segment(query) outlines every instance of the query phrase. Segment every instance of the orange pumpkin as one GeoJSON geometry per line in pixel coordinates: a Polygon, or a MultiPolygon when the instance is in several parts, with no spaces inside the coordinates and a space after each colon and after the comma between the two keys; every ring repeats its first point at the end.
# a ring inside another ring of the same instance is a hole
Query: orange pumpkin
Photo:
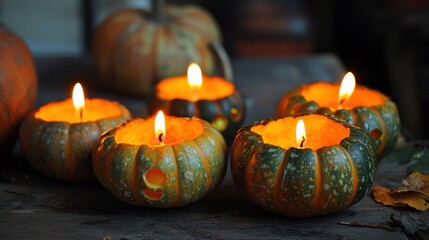
{"type": "MultiPolygon", "coordinates": [[[[92,53],[103,82],[106,86],[127,94],[142,96],[148,96],[155,82],[166,77],[184,75],[189,63],[195,62],[202,66],[204,74],[212,75],[216,70],[216,58],[226,59],[226,55],[222,47],[217,43],[221,41],[219,29],[211,15],[202,8],[195,6],[164,6],[164,0],[154,0],[152,12],[140,9],[128,9],[120,10],[106,19],[97,30],[94,35],[92,45],[92,53]]],[[[222,67],[230,69],[229,61],[222,67]]],[[[230,75],[225,77],[229,79],[230,75]]]]}
{"type": "Polygon", "coordinates": [[[18,36],[0,23],[0,154],[7,154],[11,152],[16,142],[18,133],[19,126],[24,117],[32,110],[37,96],[37,75],[32,55],[24,41],[18,36]]]}

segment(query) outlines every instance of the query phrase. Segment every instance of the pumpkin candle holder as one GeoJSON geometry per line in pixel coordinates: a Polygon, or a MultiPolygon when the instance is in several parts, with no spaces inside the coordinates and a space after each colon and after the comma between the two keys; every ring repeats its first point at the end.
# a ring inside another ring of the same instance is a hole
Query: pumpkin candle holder
{"type": "Polygon", "coordinates": [[[83,92],[79,83],[75,89],[73,95],[73,99],[68,99],[58,102],[49,103],[41,107],[25,119],[20,128],[19,137],[21,148],[29,163],[36,169],[46,175],[60,180],[74,182],[81,182],[93,180],[95,178],[92,167],[91,153],[99,135],[108,129],[115,126],[131,117],[129,111],[122,105],[118,103],[102,99],[84,99],[83,92]]]}
{"type": "Polygon", "coordinates": [[[314,113],[329,115],[333,115],[349,123],[357,126],[361,128],[368,134],[372,135],[376,138],[380,135],[377,145],[377,155],[380,159],[392,151],[398,139],[400,130],[400,120],[396,104],[383,94],[377,91],[359,85],[354,88],[355,82],[353,74],[349,73],[345,76],[341,87],[343,90],[350,86],[350,90],[340,94],[340,85],[334,83],[318,82],[299,86],[293,90],[285,94],[279,102],[276,111],[276,116],[298,116],[303,114],[314,113]]]}
{"type": "Polygon", "coordinates": [[[375,144],[371,138],[359,128],[327,116],[314,114],[297,117],[287,117],[263,120],[262,122],[246,126],[239,130],[233,144],[231,163],[231,170],[234,182],[238,188],[252,203],[269,211],[287,216],[301,218],[325,214],[344,208],[361,200],[372,184],[376,166],[375,144]],[[306,127],[296,127],[301,119],[306,127]]]}
{"type": "Polygon", "coordinates": [[[200,68],[195,64],[191,64],[188,69],[188,75],[164,79],[156,85],[154,94],[148,108],[150,114],[155,114],[158,110],[162,110],[168,115],[183,117],[191,117],[195,116],[203,119],[211,123],[213,127],[220,131],[227,141],[232,141],[235,134],[244,121],[245,106],[240,94],[236,89],[233,83],[220,77],[209,77],[202,74],[200,68]]]}
{"type": "Polygon", "coordinates": [[[161,110],[155,119],[154,115],[147,119],[133,119],[107,131],[100,136],[96,147],[93,153],[93,164],[95,175],[102,185],[122,201],[135,205],[159,208],[167,208],[184,206],[192,203],[204,197],[215,190],[223,180],[226,170],[226,144],[221,134],[205,121],[197,118],[185,118],[169,116],[163,116],[161,110]]]}

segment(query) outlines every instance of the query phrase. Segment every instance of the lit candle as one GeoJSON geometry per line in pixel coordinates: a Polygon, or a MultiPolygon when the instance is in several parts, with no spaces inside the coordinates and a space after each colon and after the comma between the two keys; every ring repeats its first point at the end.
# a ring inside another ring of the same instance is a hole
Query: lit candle
{"type": "Polygon", "coordinates": [[[52,102],[42,106],[24,120],[21,126],[19,139],[22,150],[30,164],[45,175],[56,178],[60,180],[76,182],[89,181],[95,178],[92,168],[91,154],[96,140],[100,134],[108,129],[132,117],[125,107],[118,103],[102,99],[85,99],[81,85],[77,84],[74,89],[72,98],[67,99],[59,102],[52,102]]]}
{"type": "Polygon", "coordinates": [[[314,113],[329,115],[334,115],[350,124],[353,124],[363,129],[375,139],[377,147],[377,154],[380,159],[390,153],[396,144],[400,130],[400,120],[396,104],[383,94],[378,91],[370,89],[360,85],[355,85],[355,79],[352,73],[347,73],[344,78],[341,85],[333,83],[323,82],[316,82],[298,86],[284,95],[277,106],[276,112],[276,116],[298,116],[303,114],[314,113]]]}
{"type": "Polygon", "coordinates": [[[296,117],[287,117],[264,120],[241,128],[238,132],[234,141],[231,157],[231,172],[236,186],[252,203],[274,213],[294,217],[308,217],[324,214],[342,209],[360,201],[371,186],[375,172],[376,162],[376,146],[369,136],[359,128],[327,116],[316,114],[312,114],[296,117]]]}
{"type": "Polygon", "coordinates": [[[339,92],[338,97],[338,109],[342,109],[342,107],[350,98],[354,91],[355,87],[355,79],[354,75],[350,72],[348,72],[343,79],[342,83],[341,83],[339,92]]]}
{"type": "Polygon", "coordinates": [[[93,164],[96,177],[110,192],[123,201],[136,205],[162,208],[177,207],[187,205],[200,199],[213,191],[220,185],[226,172],[227,150],[225,141],[219,132],[214,129],[208,122],[197,118],[189,118],[165,116],[160,111],[156,117],[152,116],[147,119],[134,119],[107,131],[98,139],[97,146],[93,153],[93,164]]]}
{"type": "Polygon", "coordinates": [[[193,63],[188,68],[187,75],[163,79],[156,85],[153,97],[148,107],[150,114],[156,114],[160,109],[169,116],[190,117],[196,116],[203,119],[211,123],[227,140],[231,140],[242,123],[244,119],[244,104],[239,93],[232,82],[226,80],[220,77],[209,77],[202,74],[201,70],[197,64],[193,63]]]}
{"type": "Polygon", "coordinates": [[[296,128],[296,139],[297,145],[299,148],[303,148],[306,146],[306,142],[307,140],[304,122],[301,118],[297,123],[296,128]]]}
{"type": "Polygon", "coordinates": [[[165,119],[164,115],[162,111],[159,111],[156,116],[155,121],[155,135],[161,145],[165,143],[164,142],[166,137],[165,123],[165,119]]]}
{"type": "Polygon", "coordinates": [[[85,99],[83,89],[80,83],[77,83],[74,88],[73,91],[72,97],[73,103],[73,105],[76,110],[77,115],[80,121],[83,121],[83,113],[85,105],[85,99]]]}

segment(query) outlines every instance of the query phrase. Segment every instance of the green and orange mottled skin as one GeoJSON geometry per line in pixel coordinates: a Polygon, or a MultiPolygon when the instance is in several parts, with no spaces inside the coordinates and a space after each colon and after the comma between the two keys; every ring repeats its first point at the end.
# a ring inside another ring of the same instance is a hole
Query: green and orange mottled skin
{"type": "Polygon", "coordinates": [[[245,106],[239,92],[235,91],[233,94],[216,100],[205,100],[191,101],[183,99],[176,99],[170,100],[159,97],[155,94],[152,99],[148,108],[151,115],[155,114],[160,110],[161,110],[168,115],[182,117],[192,117],[194,116],[205,120],[211,123],[223,136],[229,143],[232,142],[237,131],[243,124],[245,113],[245,106]]]}
{"type": "Polygon", "coordinates": [[[80,123],[58,122],[50,122],[37,118],[33,114],[27,117],[23,122],[20,128],[19,135],[20,146],[28,161],[33,167],[45,175],[64,181],[73,182],[87,182],[95,179],[92,167],[92,151],[95,146],[97,138],[105,131],[131,118],[131,115],[125,107],[120,106],[121,116],[106,118],[95,121],[89,121],[80,123]]]}
{"type": "Polygon", "coordinates": [[[313,101],[307,101],[301,94],[302,90],[307,86],[301,85],[296,88],[282,97],[277,107],[275,115],[278,116],[298,116],[304,114],[314,113],[334,116],[345,121],[349,124],[352,124],[361,128],[368,134],[377,134],[373,132],[378,130],[382,133],[377,143],[377,155],[379,159],[381,159],[391,152],[395,146],[399,137],[401,125],[397,108],[394,102],[388,99],[384,104],[376,106],[368,107],[361,106],[350,109],[334,110],[324,107],[320,107],[319,104],[313,101]]]}
{"type": "Polygon", "coordinates": [[[362,199],[372,184],[376,166],[375,144],[372,139],[359,128],[350,125],[350,136],[342,140],[340,144],[315,150],[307,148],[301,149],[296,148],[284,149],[280,147],[265,143],[260,135],[251,131],[252,127],[259,124],[265,125],[274,119],[270,119],[241,128],[238,132],[233,145],[231,164],[231,169],[234,182],[240,191],[254,204],[271,212],[291,217],[302,218],[325,214],[341,209],[358,202],[362,199]]]}
{"type": "Polygon", "coordinates": [[[37,74],[32,55],[24,41],[18,36],[0,23],[0,153],[3,157],[8,156],[15,146],[18,136],[19,126],[24,118],[31,112],[37,97],[37,74]]]}
{"type": "Polygon", "coordinates": [[[192,203],[206,196],[215,190],[221,183],[226,172],[227,152],[226,143],[221,134],[205,121],[201,120],[203,126],[203,133],[194,139],[174,144],[165,144],[161,146],[137,145],[121,143],[116,143],[115,134],[119,129],[125,127],[127,122],[106,132],[99,137],[98,144],[93,153],[93,164],[95,175],[102,185],[122,201],[135,205],[159,208],[167,208],[184,206],[192,203]],[[165,175],[167,180],[162,186],[152,185],[145,180],[145,174],[152,169],[160,169],[165,175]],[[146,189],[161,192],[162,196],[158,199],[153,199],[144,195],[146,189]]]}
{"type": "Polygon", "coordinates": [[[97,67],[105,85],[126,94],[146,97],[150,94],[154,83],[166,77],[184,75],[189,64],[195,62],[202,66],[204,74],[212,75],[216,70],[216,56],[211,49],[210,42],[221,42],[221,35],[218,27],[213,17],[205,10],[197,6],[164,6],[164,0],[153,0],[154,13],[143,9],[122,9],[108,17],[98,28],[94,35],[92,42],[92,53],[97,67]]]}

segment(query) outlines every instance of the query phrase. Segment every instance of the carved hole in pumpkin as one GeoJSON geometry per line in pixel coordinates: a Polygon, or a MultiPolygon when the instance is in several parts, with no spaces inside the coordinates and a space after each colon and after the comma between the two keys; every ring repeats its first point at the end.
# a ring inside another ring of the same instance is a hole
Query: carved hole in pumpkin
{"type": "Polygon", "coordinates": [[[161,198],[163,193],[161,192],[163,191],[156,191],[161,188],[167,180],[167,176],[164,174],[162,170],[155,168],[151,168],[153,169],[148,170],[144,176],[144,180],[148,188],[147,187],[144,191],[145,198],[146,197],[152,200],[157,200],[161,198]]]}
{"type": "Polygon", "coordinates": [[[144,196],[149,199],[152,200],[159,200],[162,196],[163,193],[160,191],[153,191],[149,189],[145,189],[144,192],[144,196]]]}
{"type": "Polygon", "coordinates": [[[375,141],[379,140],[382,134],[382,132],[378,129],[373,129],[370,133],[371,138],[375,141]]]}
{"type": "Polygon", "coordinates": [[[220,114],[219,114],[215,116],[211,123],[214,128],[221,132],[225,130],[227,128],[228,124],[228,120],[224,115],[220,114]]]}

